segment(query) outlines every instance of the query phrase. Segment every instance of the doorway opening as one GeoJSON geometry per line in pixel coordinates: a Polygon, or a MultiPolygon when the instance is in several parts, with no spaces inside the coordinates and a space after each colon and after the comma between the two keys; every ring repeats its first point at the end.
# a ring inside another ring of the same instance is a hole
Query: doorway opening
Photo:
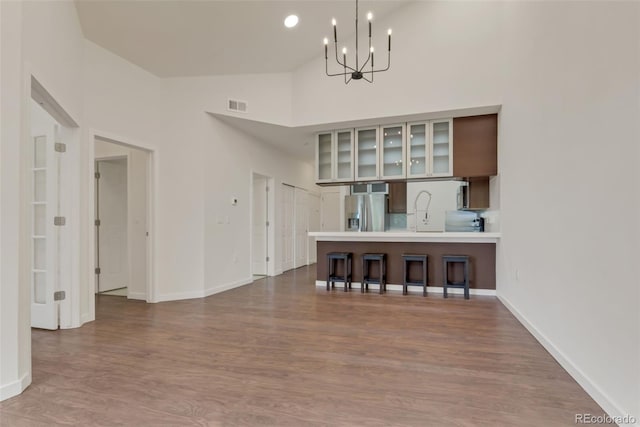
{"type": "Polygon", "coordinates": [[[94,290],[96,294],[126,297],[132,299],[151,301],[150,272],[150,244],[149,240],[150,220],[150,187],[151,151],[109,139],[96,136],[94,140],[94,227],[95,281],[94,290]]]}
{"type": "Polygon", "coordinates": [[[251,226],[251,272],[254,280],[274,275],[274,268],[273,251],[274,243],[272,217],[273,219],[273,178],[268,176],[253,172],[252,177],[251,226]]]}

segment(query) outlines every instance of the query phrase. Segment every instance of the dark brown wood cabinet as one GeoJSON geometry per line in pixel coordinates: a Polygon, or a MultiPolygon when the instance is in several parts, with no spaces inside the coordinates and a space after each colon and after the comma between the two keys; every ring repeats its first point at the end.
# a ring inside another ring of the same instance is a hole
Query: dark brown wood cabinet
{"type": "Polygon", "coordinates": [[[497,114],[453,118],[453,176],[458,177],[484,177],[497,175],[497,114]]]}
{"type": "Polygon", "coordinates": [[[390,182],[389,185],[388,210],[388,213],[406,213],[407,187],[406,182],[390,182]]]}
{"type": "Polygon", "coordinates": [[[489,177],[474,177],[468,179],[468,184],[465,191],[467,192],[467,209],[488,209],[490,205],[489,177]]]}

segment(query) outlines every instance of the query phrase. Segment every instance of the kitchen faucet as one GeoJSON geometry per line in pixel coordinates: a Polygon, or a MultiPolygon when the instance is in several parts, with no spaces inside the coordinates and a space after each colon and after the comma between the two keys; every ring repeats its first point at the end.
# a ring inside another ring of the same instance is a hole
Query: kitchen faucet
{"type": "Polygon", "coordinates": [[[416,230],[418,226],[417,207],[417,203],[420,196],[424,194],[428,195],[429,198],[426,206],[424,219],[422,219],[423,223],[425,224],[427,223],[429,214],[428,211],[432,198],[432,193],[426,190],[422,190],[415,196],[413,207],[416,230]]]}

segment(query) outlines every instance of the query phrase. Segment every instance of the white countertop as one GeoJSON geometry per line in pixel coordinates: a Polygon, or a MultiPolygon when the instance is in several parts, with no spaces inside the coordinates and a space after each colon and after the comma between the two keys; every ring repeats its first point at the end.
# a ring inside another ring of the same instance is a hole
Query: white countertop
{"type": "Polygon", "coordinates": [[[365,242],[433,242],[456,243],[496,243],[501,237],[501,233],[491,232],[428,232],[391,231],[387,232],[309,232],[307,236],[315,237],[317,241],[342,241],[365,242]]]}

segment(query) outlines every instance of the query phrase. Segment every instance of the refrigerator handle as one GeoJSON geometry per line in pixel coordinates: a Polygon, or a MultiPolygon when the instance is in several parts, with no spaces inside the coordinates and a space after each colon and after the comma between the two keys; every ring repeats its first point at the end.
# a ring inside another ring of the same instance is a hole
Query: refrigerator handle
{"type": "Polygon", "coordinates": [[[362,211],[362,219],[363,223],[361,229],[361,231],[369,231],[368,228],[368,200],[367,196],[363,196],[362,211]]]}

